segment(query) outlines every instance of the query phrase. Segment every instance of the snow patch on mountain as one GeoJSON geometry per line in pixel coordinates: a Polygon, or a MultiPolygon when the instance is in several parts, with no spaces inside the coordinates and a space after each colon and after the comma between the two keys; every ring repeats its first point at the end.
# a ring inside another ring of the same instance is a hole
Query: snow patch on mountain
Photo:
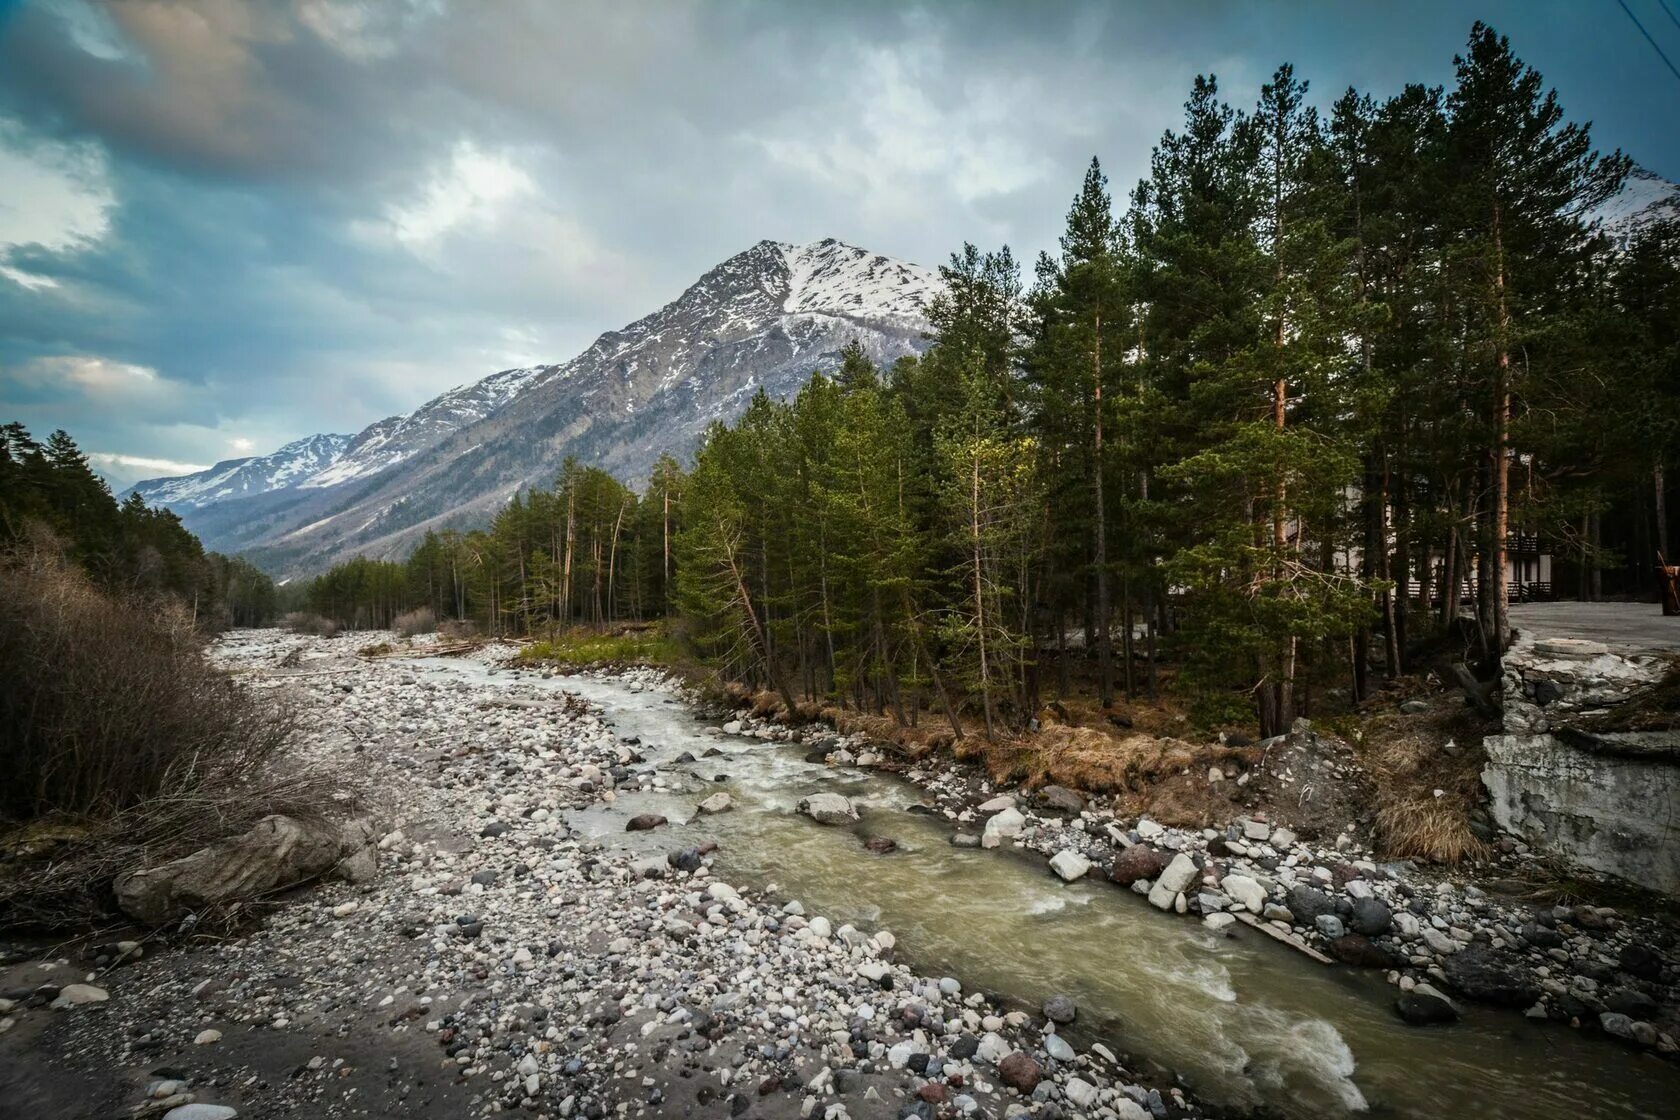
{"type": "Polygon", "coordinates": [[[455,387],[411,412],[381,420],[354,437],[337,460],[297,484],[303,489],[317,489],[336,486],[378,474],[431,447],[452,434],[491,415],[512,400],[539,375],[553,368],[540,366],[500,371],[473,383],[455,387]]]}
{"type": "Polygon", "coordinates": [[[207,470],[183,476],[145,480],[137,483],[123,494],[138,493],[148,505],[195,508],[230,499],[249,496],[294,486],[335,463],[354,437],[347,434],[316,434],[294,441],[267,455],[221,461],[207,470]]]}
{"type": "Polygon", "coordinates": [[[1598,209],[1595,215],[1602,231],[1615,241],[1624,244],[1658,222],[1680,220],[1680,185],[1642,168],[1636,167],[1629,174],[1622,190],[1598,209]]]}

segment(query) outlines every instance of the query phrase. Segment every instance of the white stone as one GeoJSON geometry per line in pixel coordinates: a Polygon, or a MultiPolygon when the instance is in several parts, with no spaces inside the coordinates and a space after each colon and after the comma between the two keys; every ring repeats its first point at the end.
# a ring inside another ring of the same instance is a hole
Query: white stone
{"type": "Polygon", "coordinates": [[[982,834],[981,843],[983,848],[996,848],[1006,839],[1018,837],[1025,827],[1025,817],[1012,806],[992,816],[987,821],[982,834]]]}
{"type": "Polygon", "coordinates": [[[1225,894],[1250,912],[1259,913],[1263,910],[1266,900],[1266,892],[1254,878],[1243,875],[1228,875],[1221,881],[1221,887],[1225,894]]]}
{"type": "Polygon", "coordinates": [[[1065,881],[1074,881],[1084,877],[1093,865],[1085,856],[1071,850],[1063,850],[1050,860],[1050,866],[1055,873],[1065,881]]]}

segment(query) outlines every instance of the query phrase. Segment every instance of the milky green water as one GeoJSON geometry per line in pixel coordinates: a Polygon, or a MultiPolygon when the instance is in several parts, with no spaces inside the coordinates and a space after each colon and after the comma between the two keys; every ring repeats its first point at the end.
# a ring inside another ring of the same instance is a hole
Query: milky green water
{"type": "MultiPolygon", "coordinates": [[[[1553,1024],[1529,1022],[1518,1014],[1471,1007],[1453,1027],[1409,1028],[1391,1012],[1395,990],[1373,974],[1320,966],[1250,930],[1234,938],[1208,933],[1197,920],[1158,913],[1129,891],[1092,881],[1064,885],[1032,854],[953,848],[948,822],[906,811],[921,798],[911,785],[889,776],[805,763],[803,747],[705,734],[705,725],[661,693],[634,691],[614,681],[575,676],[540,683],[580,694],[601,707],[619,734],[639,736],[649,765],[716,746],[725,753],[661,773],[681,789],[620,795],[611,807],[574,814],[573,825],[614,844],[662,853],[706,838],[718,841],[718,876],[738,885],[774,886],[814,914],[896,933],[901,957],[926,974],[949,975],[1035,1010],[1049,994],[1066,993],[1078,1002],[1075,1044],[1096,1041],[1175,1072],[1202,1098],[1235,1111],[1258,1105],[1292,1116],[1336,1116],[1538,1118],[1680,1117],[1680,1070],[1659,1060],[1553,1024]],[[856,829],[823,827],[793,812],[798,799],[827,789],[859,801],[863,819],[856,829]],[[736,797],[736,811],[695,819],[694,804],[721,788],[736,797]],[[645,833],[624,833],[624,820],[643,811],[663,813],[672,826],[645,833]],[[861,840],[871,834],[892,837],[900,848],[884,857],[864,850],[861,840]]],[[[514,680],[469,662],[438,660],[426,671],[463,674],[490,689],[514,680]]]]}

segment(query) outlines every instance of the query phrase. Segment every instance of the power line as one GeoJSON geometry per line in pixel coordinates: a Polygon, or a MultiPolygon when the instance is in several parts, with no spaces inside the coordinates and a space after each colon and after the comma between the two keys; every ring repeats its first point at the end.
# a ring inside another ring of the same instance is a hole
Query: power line
{"type": "Polygon", "coordinates": [[[1677,79],[1680,80],[1680,70],[1670,59],[1628,6],[1624,0],[1617,0],[1618,4],[1677,79]]]}
{"type": "Polygon", "coordinates": [[[1658,4],[1677,28],[1680,28],[1680,16],[1677,16],[1674,10],[1668,6],[1667,0],[1657,0],[1658,4]]]}

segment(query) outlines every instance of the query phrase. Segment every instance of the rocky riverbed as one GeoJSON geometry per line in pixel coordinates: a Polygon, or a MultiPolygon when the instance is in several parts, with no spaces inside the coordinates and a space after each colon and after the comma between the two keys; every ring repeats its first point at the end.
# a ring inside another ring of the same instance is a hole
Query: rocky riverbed
{"type": "MultiPolygon", "coordinates": [[[[714,854],[701,844],[631,852],[581,835],[568,816],[667,781],[589,707],[536,682],[508,681],[492,693],[420,671],[408,660],[355,658],[346,642],[243,631],[217,644],[215,657],[261,686],[287,690],[305,723],[296,763],[342,768],[368,796],[360,807],[378,836],[373,874],[297,890],[244,932],[214,938],[185,924],[148,934],[126,929],[64,951],[10,950],[0,985],[0,1112],[40,1117],[141,1116],[217,1120],[238,1116],[461,1116],[516,1110],[540,1117],[731,1115],[822,1117],[1089,1115],[1134,1120],[1196,1112],[1180,1091],[1145,1087],[1101,1044],[1069,1041],[1074,1002],[1047,990],[1035,1008],[1008,1007],[952,977],[920,974],[903,964],[892,931],[829,920],[767,884],[728,884],[712,873],[714,854]]],[[[656,673],[628,675],[633,690],[662,687],[656,673]]]]}
{"type": "MultiPolygon", "coordinates": [[[[1497,897],[1467,877],[1427,873],[1408,861],[1378,863],[1350,826],[1328,843],[1310,843],[1259,815],[1232,820],[1225,828],[1188,831],[1165,827],[1146,818],[1128,822],[1090,806],[1076,792],[1053,786],[1030,793],[997,792],[959,767],[923,767],[908,772],[954,825],[953,844],[992,847],[1009,844],[1045,855],[1049,870],[1065,880],[1103,878],[1146,897],[1156,909],[1198,919],[1209,929],[1226,932],[1241,922],[1320,961],[1382,971],[1397,990],[1395,1014],[1414,1025],[1450,1022],[1459,1017],[1456,999],[1484,1003],[1591,1030],[1673,1060],[1680,1053],[1680,964],[1674,924],[1667,916],[1626,914],[1605,906],[1541,904],[1497,897]]],[[[852,764],[878,761],[865,742],[836,740],[830,758],[852,764]]],[[[1274,744],[1281,759],[1296,747],[1317,748],[1315,732],[1303,720],[1292,734],[1274,744]]],[[[1515,844],[1517,860],[1528,853],[1515,844]]]]}

